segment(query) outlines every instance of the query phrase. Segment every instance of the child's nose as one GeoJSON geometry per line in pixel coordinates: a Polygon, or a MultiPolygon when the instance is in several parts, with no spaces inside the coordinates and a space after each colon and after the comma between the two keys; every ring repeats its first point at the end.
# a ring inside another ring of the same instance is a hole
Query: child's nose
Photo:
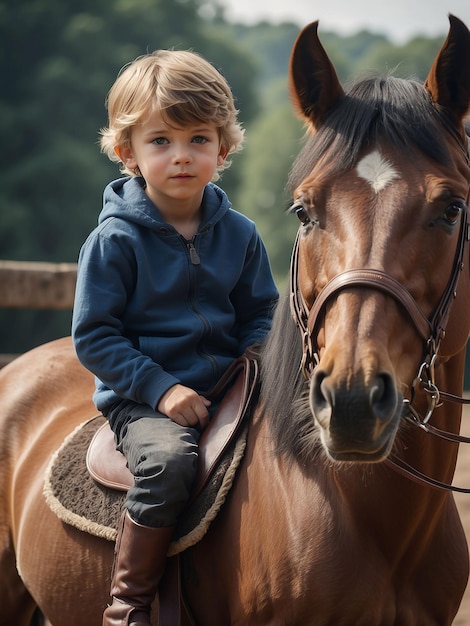
{"type": "Polygon", "coordinates": [[[175,146],[174,157],[174,162],[177,163],[189,163],[191,160],[191,155],[190,151],[187,147],[181,146],[175,146]]]}

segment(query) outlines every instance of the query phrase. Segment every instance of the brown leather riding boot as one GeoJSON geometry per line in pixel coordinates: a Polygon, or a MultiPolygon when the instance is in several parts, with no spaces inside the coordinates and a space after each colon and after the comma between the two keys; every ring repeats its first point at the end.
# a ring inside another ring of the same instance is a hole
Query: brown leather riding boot
{"type": "Polygon", "coordinates": [[[120,528],[116,543],[114,563],[111,586],[112,604],[105,609],[103,616],[103,626],[151,626],[150,617],[151,605],[157,593],[159,584],[165,569],[168,548],[173,532],[173,527],[153,528],[141,525],[133,521],[127,512],[123,513],[121,520],[120,528]]]}

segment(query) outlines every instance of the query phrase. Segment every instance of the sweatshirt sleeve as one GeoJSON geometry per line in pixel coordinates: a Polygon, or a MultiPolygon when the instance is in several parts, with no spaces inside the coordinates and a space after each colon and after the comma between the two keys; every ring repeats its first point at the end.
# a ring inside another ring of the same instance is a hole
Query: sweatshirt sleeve
{"type": "Polygon", "coordinates": [[[267,252],[260,236],[253,224],[253,233],[247,251],[244,268],[237,285],[232,295],[232,299],[237,315],[237,322],[239,342],[243,352],[250,346],[258,342],[262,342],[271,327],[272,318],[278,298],[278,292],[272,274],[267,252]]]}
{"type": "Polygon", "coordinates": [[[139,350],[130,336],[125,336],[123,318],[127,301],[131,294],[135,282],[136,264],[132,249],[117,237],[108,237],[98,228],[88,239],[82,247],[79,258],[75,299],[72,321],[72,336],[77,356],[81,363],[89,370],[107,387],[123,399],[129,399],[156,408],[161,396],[171,387],[180,381],[139,350]]]}

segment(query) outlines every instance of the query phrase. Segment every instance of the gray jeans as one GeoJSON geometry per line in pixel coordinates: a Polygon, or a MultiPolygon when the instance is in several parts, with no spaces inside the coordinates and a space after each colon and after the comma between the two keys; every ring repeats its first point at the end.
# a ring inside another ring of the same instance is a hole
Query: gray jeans
{"type": "Polygon", "coordinates": [[[180,426],[165,415],[153,410],[147,406],[128,401],[123,401],[113,407],[106,415],[115,434],[117,447],[125,456],[130,470],[134,476],[134,485],[128,492],[125,505],[133,519],[142,525],[154,527],[174,526],[189,499],[197,468],[199,432],[196,428],[180,426]]]}

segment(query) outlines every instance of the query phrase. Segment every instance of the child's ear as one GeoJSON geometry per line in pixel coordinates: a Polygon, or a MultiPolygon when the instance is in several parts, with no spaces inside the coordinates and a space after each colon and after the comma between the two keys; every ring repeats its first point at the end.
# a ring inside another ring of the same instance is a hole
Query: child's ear
{"type": "Polygon", "coordinates": [[[221,145],[219,152],[217,163],[218,166],[222,166],[226,159],[228,155],[229,151],[226,147],[222,146],[221,145]]]}
{"type": "Polygon", "coordinates": [[[114,147],[114,150],[119,159],[124,165],[128,169],[133,171],[138,167],[137,163],[135,159],[130,145],[124,144],[126,145],[118,145],[114,147]]]}

